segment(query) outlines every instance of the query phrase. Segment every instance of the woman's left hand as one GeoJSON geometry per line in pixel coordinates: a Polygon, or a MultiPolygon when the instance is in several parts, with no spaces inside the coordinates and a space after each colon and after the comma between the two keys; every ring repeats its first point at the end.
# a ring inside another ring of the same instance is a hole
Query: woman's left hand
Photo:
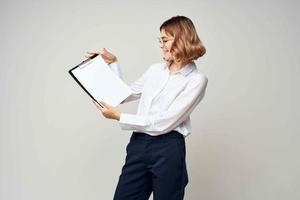
{"type": "Polygon", "coordinates": [[[120,119],[120,114],[121,114],[119,110],[116,108],[103,101],[99,101],[99,104],[100,104],[104,107],[102,108],[100,105],[98,105],[96,101],[93,101],[94,103],[97,107],[102,113],[104,117],[111,119],[114,119],[119,121],[120,119]]]}

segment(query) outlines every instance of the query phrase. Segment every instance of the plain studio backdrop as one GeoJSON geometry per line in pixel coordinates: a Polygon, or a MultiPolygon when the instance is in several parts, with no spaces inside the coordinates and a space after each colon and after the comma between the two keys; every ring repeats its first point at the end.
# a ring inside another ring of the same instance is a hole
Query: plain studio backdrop
{"type": "MultiPolygon", "coordinates": [[[[207,49],[207,53],[196,62],[199,70],[206,74],[209,80],[205,97],[191,115],[192,125],[192,134],[186,138],[188,172],[190,181],[186,189],[185,200],[293,200],[300,199],[299,122],[300,49],[299,44],[300,28],[299,1],[231,1],[120,1],[14,1],[2,0],[0,4],[0,61],[0,200],[105,200],[112,199],[126,154],[125,149],[132,132],[121,130],[117,122],[104,118],[92,101],[68,74],[68,70],[84,60],[85,51],[105,48],[118,56],[125,81],[127,85],[136,80],[151,64],[162,62],[162,53],[158,43],[159,27],[164,21],[175,15],[184,15],[192,19],[201,38],[207,49]]],[[[122,112],[136,113],[138,101],[118,106],[122,112]]]]}

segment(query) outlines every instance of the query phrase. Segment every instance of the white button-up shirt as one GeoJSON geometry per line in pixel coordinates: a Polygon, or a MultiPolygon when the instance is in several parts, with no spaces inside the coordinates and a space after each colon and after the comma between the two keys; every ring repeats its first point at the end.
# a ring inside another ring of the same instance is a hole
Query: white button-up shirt
{"type": "MultiPolygon", "coordinates": [[[[134,82],[129,85],[133,93],[120,104],[139,99],[137,114],[121,113],[119,123],[122,130],[131,130],[145,133],[154,136],[162,134],[175,130],[187,137],[191,132],[191,127],[190,114],[203,98],[204,97],[208,80],[207,76],[198,70],[195,62],[191,62],[176,72],[170,73],[169,68],[169,62],[165,62],[163,63],[153,64],[134,82]]],[[[122,79],[122,73],[118,62],[110,64],[111,69],[122,79]]]]}

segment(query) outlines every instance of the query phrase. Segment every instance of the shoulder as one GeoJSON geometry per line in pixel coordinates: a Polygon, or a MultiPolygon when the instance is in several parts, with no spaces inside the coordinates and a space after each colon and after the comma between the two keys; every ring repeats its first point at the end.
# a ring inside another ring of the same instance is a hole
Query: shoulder
{"type": "Polygon", "coordinates": [[[194,69],[192,73],[191,74],[190,79],[192,82],[196,82],[198,83],[203,82],[207,83],[208,82],[208,78],[206,74],[198,68],[196,64],[194,63],[193,62],[194,68],[194,69]]]}
{"type": "Polygon", "coordinates": [[[193,81],[203,81],[208,82],[208,77],[203,73],[198,71],[196,72],[195,72],[193,77],[191,78],[195,80],[193,81]]]}
{"type": "Polygon", "coordinates": [[[187,87],[197,88],[201,89],[205,89],[207,86],[208,82],[208,78],[206,74],[201,71],[196,67],[190,75],[189,78],[188,85],[187,87]]]}

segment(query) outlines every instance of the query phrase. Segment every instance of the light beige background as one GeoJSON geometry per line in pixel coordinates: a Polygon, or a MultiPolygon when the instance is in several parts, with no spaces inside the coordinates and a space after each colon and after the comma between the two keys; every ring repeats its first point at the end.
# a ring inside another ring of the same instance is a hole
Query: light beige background
{"type": "MultiPolygon", "coordinates": [[[[65,1],[5,1],[0,2],[0,62],[0,200],[7,200],[106,200],[112,198],[125,157],[125,148],[131,135],[131,131],[121,131],[118,123],[104,118],[89,98],[69,76],[68,70],[83,60],[86,51],[106,48],[118,56],[126,82],[130,83],[135,80],[153,63],[162,62],[161,52],[157,39],[160,23],[177,14],[188,16],[193,20],[200,36],[207,48],[207,54],[197,62],[198,68],[208,76],[209,80],[206,96],[193,113],[192,117],[193,133],[186,138],[187,148],[187,162],[190,181],[186,189],[186,199],[191,200],[293,200],[300,199],[299,126],[299,69],[299,5],[299,1],[212,1],[65,1]]],[[[137,101],[117,107],[123,112],[136,113],[137,101]]]]}

